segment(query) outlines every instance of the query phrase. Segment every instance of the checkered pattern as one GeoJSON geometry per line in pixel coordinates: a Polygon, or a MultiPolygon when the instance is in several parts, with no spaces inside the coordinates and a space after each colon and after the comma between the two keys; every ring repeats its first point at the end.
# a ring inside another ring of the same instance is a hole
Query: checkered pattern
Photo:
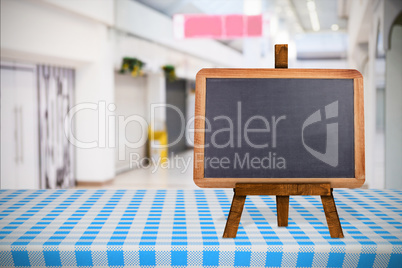
{"type": "Polygon", "coordinates": [[[331,239],[328,230],[320,199],[316,196],[291,196],[288,227],[277,227],[275,196],[251,196],[247,199],[236,239],[221,239],[233,194],[232,190],[40,190],[36,191],[20,190],[0,190],[0,267],[24,266],[41,267],[100,267],[139,266],[150,267],[173,266],[214,267],[218,266],[239,267],[402,267],[402,191],[390,190],[335,190],[334,194],[345,235],[345,239],[331,239]]]}

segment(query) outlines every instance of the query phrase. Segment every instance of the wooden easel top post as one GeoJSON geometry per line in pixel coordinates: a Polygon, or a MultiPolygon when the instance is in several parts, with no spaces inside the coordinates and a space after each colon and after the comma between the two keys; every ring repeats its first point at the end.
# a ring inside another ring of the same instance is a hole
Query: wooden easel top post
{"type": "Polygon", "coordinates": [[[275,45],[275,68],[288,68],[288,45],[286,44],[279,44],[275,45]]]}

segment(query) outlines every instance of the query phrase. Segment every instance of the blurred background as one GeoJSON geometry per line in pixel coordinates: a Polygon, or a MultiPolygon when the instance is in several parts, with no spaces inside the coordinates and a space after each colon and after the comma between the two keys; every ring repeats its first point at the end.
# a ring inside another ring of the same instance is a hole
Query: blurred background
{"type": "Polygon", "coordinates": [[[358,69],[364,77],[366,158],[366,188],[402,188],[402,1],[395,0],[1,0],[1,189],[103,188],[197,188],[192,180],[193,121],[195,94],[195,75],[201,68],[216,67],[239,67],[274,68],[274,44],[289,44],[289,68],[319,68],[358,69]],[[166,149],[159,146],[174,143],[166,149]]]}

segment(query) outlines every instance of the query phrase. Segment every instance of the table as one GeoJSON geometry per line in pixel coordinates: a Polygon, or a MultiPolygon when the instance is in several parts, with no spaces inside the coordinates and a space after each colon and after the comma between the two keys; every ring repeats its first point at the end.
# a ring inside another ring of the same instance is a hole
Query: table
{"type": "Polygon", "coordinates": [[[0,190],[0,266],[10,267],[17,266],[93,267],[120,266],[179,266],[276,267],[303,267],[307,266],[324,267],[402,267],[402,190],[365,190],[335,189],[334,194],[345,238],[341,239],[330,238],[319,196],[290,196],[289,227],[277,227],[275,196],[248,196],[237,236],[233,239],[221,239],[234,191],[228,189],[201,190],[0,190]]]}

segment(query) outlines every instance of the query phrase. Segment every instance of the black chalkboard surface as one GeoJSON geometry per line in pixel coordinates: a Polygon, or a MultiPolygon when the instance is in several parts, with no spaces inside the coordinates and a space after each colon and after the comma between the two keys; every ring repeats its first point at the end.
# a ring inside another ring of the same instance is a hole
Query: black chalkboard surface
{"type": "Polygon", "coordinates": [[[206,82],[206,102],[205,115],[210,124],[210,131],[205,132],[205,144],[209,145],[205,150],[204,156],[207,160],[204,170],[206,178],[318,178],[325,177],[354,178],[354,140],[353,79],[249,79],[208,78],[206,82]],[[312,115],[317,117],[318,121],[306,126],[305,122],[312,115]],[[217,165],[223,158],[228,164],[217,165]],[[333,114],[328,119],[328,109],[332,109],[333,114]]]}
{"type": "Polygon", "coordinates": [[[196,88],[196,107],[194,177],[196,184],[202,187],[233,187],[236,182],[330,182],[332,187],[359,187],[364,181],[364,143],[362,77],[356,70],[305,70],[295,69],[291,70],[259,69],[204,69],[197,75],[196,88]]]}

